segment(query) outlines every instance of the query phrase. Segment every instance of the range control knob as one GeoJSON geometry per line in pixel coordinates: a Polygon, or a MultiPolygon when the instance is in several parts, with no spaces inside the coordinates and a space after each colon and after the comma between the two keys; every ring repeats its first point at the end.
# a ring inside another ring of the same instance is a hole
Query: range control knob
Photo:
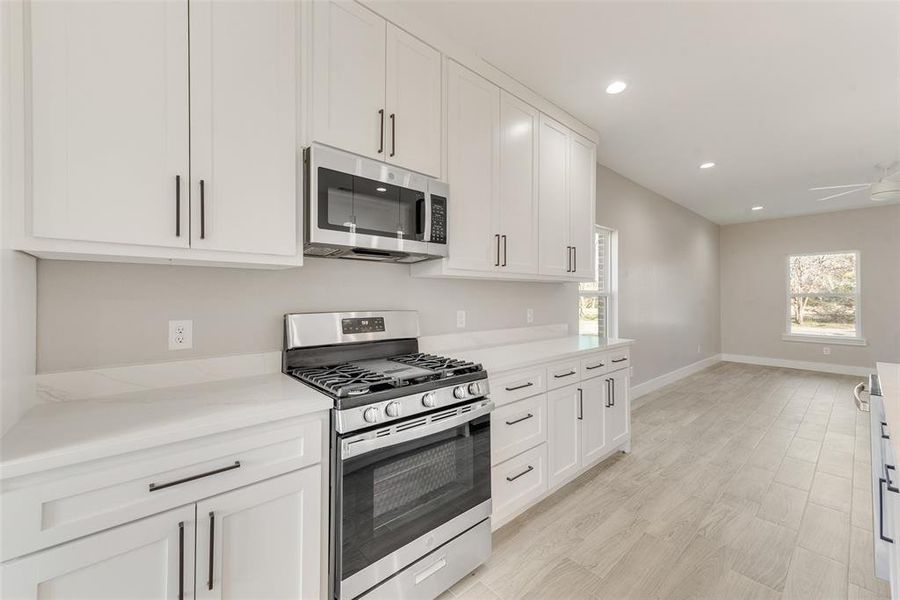
{"type": "Polygon", "coordinates": [[[368,423],[377,423],[381,418],[380,410],[375,407],[370,407],[365,410],[363,414],[364,420],[368,423]]]}
{"type": "Polygon", "coordinates": [[[453,394],[456,399],[464,399],[466,396],[466,390],[464,386],[458,386],[453,389],[453,394]]]}
{"type": "Polygon", "coordinates": [[[401,406],[399,402],[394,401],[387,404],[385,408],[385,413],[387,416],[392,418],[399,417],[401,413],[401,406]]]}
{"type": "Polygon", "coordinates": [[[421,401],[423,406],[430,408],[436,406],[437,402],[436,395],[432,392],[424,394],[421,401]]]}
{"type": "Polygon", "coordinates": [[[477,396],[482,394],[482,389],[480,383],[474,382],[469,384],[468,389],[469,394],[477,396]]]}

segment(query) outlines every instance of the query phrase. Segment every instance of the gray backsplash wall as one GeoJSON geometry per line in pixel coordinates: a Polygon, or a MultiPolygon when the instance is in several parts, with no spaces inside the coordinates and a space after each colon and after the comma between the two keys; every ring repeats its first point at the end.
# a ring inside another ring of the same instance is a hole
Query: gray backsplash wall
{"type": "Polygon", "coordinates": [[[576,330],[577,285],[569,284],[412,279],[407,266],[342,260],[308,259],[302,268],[277,271],[41,260],[37,269],[37,367],[38,373],[277,350],[282,348],[282,316],[285,312],[384,309],[418,309],[423,336],[457,331],[456,310],[467,310],[466,331],[526,326],[526,308],[534,308],[534,325],[568,322],[571,331],[576,330]],[[171,319],[193,319],[193,349],[168,351],[167,322],[171,319]]]}

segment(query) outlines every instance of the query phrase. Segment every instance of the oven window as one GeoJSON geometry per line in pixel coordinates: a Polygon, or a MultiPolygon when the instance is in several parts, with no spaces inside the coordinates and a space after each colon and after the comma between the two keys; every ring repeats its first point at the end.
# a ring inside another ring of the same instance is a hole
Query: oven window
{"type": "Polygon", "coordinates": [[[463,425],[423,438],[372,452],[342,462],[341,551],[341,580],[346,578],[464,512],[490,499],[490,417],[486,415],[463,425]]]}

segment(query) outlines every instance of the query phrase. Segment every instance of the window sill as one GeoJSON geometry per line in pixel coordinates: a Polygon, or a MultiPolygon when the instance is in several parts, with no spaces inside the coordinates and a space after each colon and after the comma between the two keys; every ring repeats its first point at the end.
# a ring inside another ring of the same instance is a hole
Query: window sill
{"type": "Polygon", "coordinates": [[[822,335],[782,334],[782,340],[790,342],[802,342],[829,345],[866,346],[868,341],[864,338],[856,337],[846,337],[822,335]]]}

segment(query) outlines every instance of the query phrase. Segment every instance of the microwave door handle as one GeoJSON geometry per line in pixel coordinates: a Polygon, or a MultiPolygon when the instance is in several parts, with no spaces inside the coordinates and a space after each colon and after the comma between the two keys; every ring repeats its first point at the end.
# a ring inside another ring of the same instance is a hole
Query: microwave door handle
{"type": "Polygon", "coordinates": [[[341,441],[341,457],[343,461],[372,451],[381,449],[431,435],[466,423],[491,412],[494,407],[493,401],[487,401],[478,408],[437,422],[381,437],[363,438],[355,439],[351,438],[341,441]]]}
{"type": "Polygon", "coordinates": [[[423,241],[430,242],[432,241],[432,199],[430,194],[427,194],[424,200],[425,212],[424,218],[423,241]]]}

